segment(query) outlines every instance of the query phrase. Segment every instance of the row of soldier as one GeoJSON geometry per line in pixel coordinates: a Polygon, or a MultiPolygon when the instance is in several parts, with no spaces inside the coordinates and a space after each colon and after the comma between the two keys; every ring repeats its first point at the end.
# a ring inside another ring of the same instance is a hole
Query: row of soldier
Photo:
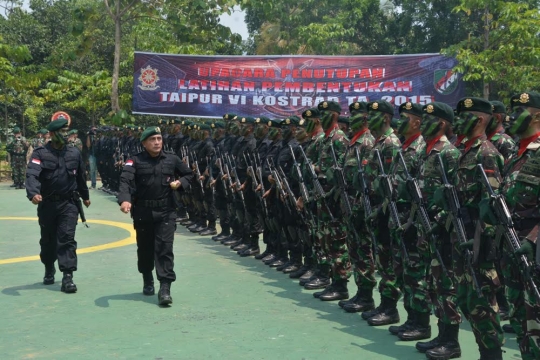
{"type": "Polygon", "coordinates": [[[388,329],[403,341],[431,339],[430,312],[438,318],[438,335],[430,341],[417,343],[416,348],[430,359],[448,359],[462,356],[457,334],[463,317],[470,322],[482,359],[502,359],[503,332],[500,323],[499,304],[505,304],[508,298],[511,329],[516,332],[523,359],[539,358],[539,335],[537,273],[532,267],[533,252],[538,234],[540,177],[537,150],[540,146],[540,94],[525,93],[512,97],[507,123],[507,108],[502,103],[473,98],[462,99],[455,110],[443,103],[436,102],[423,106],[406,102],[399,107],[400,118],[392,129],[394,106],[384,101],[350,104],[350,119],[340,118],[341,108],[337,102],[322,102],[317,107],[286,119],[251,118],[227,114],[222,121],[194,124],[186,120],[173,120],[164,139],[165,148],[174,152],[193,168],[196,178],[190,190],[177,200],[181,221],[190,231],[208,235],[237,251],[240,256],[252,256],[298,280],[305,289],[318,290],[313,295],[323,301],[336,301],[346,312],[362,312],[362,318],[374,326],[400,323],[397,301],[403,299],[407,320],[388,329]],[[381,299],[377,307],[372,293],[377,285],[375,270],[381,276],[378,287],[381,299]],[[349,299],[348,280],[352,274],[358,293],[349,299]],[[504,132],[504,124],[519,141],[519,146],[504,132]],[[260,254],[259,239],[260,235],[267,248],[260,254]],[[216,235],[216,220],[219,214],[221,233],[216,235]]]}

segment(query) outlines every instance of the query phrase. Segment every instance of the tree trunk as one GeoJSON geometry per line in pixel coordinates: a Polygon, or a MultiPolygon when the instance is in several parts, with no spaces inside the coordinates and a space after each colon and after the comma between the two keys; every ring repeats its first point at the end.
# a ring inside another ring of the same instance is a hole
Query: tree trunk
{"type": "Polygon", "coordinates": [[[120,5],[120,1],[116,1],[115,18],[115,41],[114,58],[112,80],[111,103],[112,111],[116,113],[116,112],[120,110],[119,103],[118,83],[119,81],[119,67],[121,51],[121,28],[120,5]]]}
{"type": "MultiPolygon", "coordinates": [[[[488,50],[489,46],[490,25],[492,17],[492,15],[490,14],[488,5],[486,5],[484,13],[484,51],[488,50]]],[[[487,100],[489,100],[490,92],[490,86],[489,82],[484,79],[483,82],[483,98],[487,100]]]]}

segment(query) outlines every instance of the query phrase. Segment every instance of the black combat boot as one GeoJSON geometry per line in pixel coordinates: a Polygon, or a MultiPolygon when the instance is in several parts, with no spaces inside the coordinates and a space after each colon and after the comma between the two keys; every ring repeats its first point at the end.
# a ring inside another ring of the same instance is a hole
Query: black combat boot
{"type": "Polygon", "coordinates": [[[515,333],[515,331],[513,327],[512,328],[511,324],[504,324],[503,326],[502,324],[502,329],[504,333],[515,333]]]}
{"type": "Polygon", "coordinates": [[[491,349],[480,349],[480,356],[481,354],[480,360],[503,360],[502,354],[502,350],[499,346],[499,348],[491,349]]]}
{"type": "Polygon", "coordinates": [[[332,284],[327,285],[322,291],[320,291],[313,293],[313,297],[316,298],[320,298],[320,296],[325,294],[329,292],[332,292],[333,290],[332,284]]]}
{"type": "Polygon", "coordinates": [[[158,301],[160,306],[167,306],[173,303],[172,298],[170,294],[170,283],[162,282],[160,285],[160,289],[158,293],[158,301]]]}
{"type": "Polygon", "coordinates": [[[54,264],[50,265],[46,265],[45,268],[45,272],[43,280],[43,284],[45,285],[49,285],[54,284],[55,280],[54,276],[56,272],[56,270],[54,264]]]}
{"type": "Polygon", "coordinates": [[[306,264],[305,264],[303,265],[302,265],[295,270],[290,272],[288,276],[292,279],[298,279],[302,276],[308,271],[310,270],[311,266],[306,264]]]}
{"type": "Polygon", "coordinates": [[[397,310],[397,300],[393,300],[386,297],[382,297],[382,300],[380,312],[376,315],[368,319],[368,324],[372,326],[380,326],[392,324],[399,323],[400,319],[399,314],[397,310]]]}
{"type": "Polygon", "coordinates": [[[375,308],[374,304],[373,295],[373,289],[361,289],[359,292],[359,296],[353,301],[346,304],[343,307],[344,310],[350,313],[363,312],[371,311],[375,308]]]}
{"type": "Polygon", "coordinates": [[[208,227],[200,232],[199,233],[200,236],[205,236],[216,235],[217,233],[216,227],[216,223],[214,220],[213,222],[209,222],[208,227]]]}
{"type": "Polygon", "coordinates": [[[300,286],[304,286],[307,283],[315,279],[317,275],[317,268],[318,267],[314,266],[309,269],[302,275],[299,278],[299,284],[300,286]]]}
{"type": "Polygon", "coordinates": [[[439,346],[444,338],[445,324],[440,320],[438,320],[438,335],[433,339],[429,341],[425,342],[420,342],[416,343],[415,347],[419,352],[424,353],[429,350],[433,349],[439,346]]]}
{"type": "Polygon", "coordinates": [[[258,260],[261,260],[267,256],[273,253],[273,250],[274,248],[272,244],[267,244],[265,251],[256,255],[254,258],[258,260]]]}
{"type": "Polygon", "coordinates": [[[322,301],[332,301],[346,299],[349,297],[347,286],[347,280],[340,279],[340,280],[333,281],[332,286],[332,290],[327,292],[318,298],[322,301]]]}
{"type": "Polygon", "coordinates": [[[143,294],[146,295],[154,295],[155,293],[154,284],[154,280],[152,272],[147,272],[149,273],[143,273],[143,294]]]}
{"type": "Polygon", "coordinates": [[[341,300],[338,302],[338,306],[342,308],[346,305],[353,302],[357,300],[357,299],[360,295],[361,290],[358,287],[357,292],[353,297],[348,299],[349,300],[341,300]]]}
{"type": "Polygon", "coordinates": [[[76,286],[73,282],[73,277],[72,272],[64,272],[64,274],[62,280],[61,291],[67,293],[74,293],[78,290],[76,286]]]}
{"type": "Polygon", "coordinates": [[[406,322],[401,325],[397,326],[390,326],[388,330],[391,334],[396,336],[400,333],[408,330],[412,328],[415,323],[415,317],[416,313],[411,309],[408,307],[406,307],[407,314],[407,318],[406,322]]]}
{"type": "Polygon", "coordinates": [[[430,321],[430,312],[419,312],[413,310],[414,316],[414,321],[409,328],[398,334],[399,339],[403,341],[410,341],[428,339],[431,337],[431,326],[429,325],[430,321]]]}
{"type": "MultiPolygon", "coordinates": [[[[444,333],[440,340],[440,342],[438,346],[432,349],[426,351],[426,356],[428,359],[437,360],[450,359],[457,358],[461,357],[461,351],[460,346],[458,340],[459,328],[459,324],[452,325],[450,324],[444,324],[444,333]]],[[[492,357],[490,360],[494,360],[492,357]]]]}

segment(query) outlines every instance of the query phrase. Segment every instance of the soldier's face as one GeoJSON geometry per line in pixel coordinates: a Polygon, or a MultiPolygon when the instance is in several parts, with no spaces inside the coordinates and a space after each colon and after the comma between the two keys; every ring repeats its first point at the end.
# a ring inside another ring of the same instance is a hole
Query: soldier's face
{"type": "Polygon", "coordinates": [[[68,130],[66,129],[60,129],[60,130],[53,132],[52,131],[53,137],[54,138],[52,138],[55,143],[62,144],[66,144],[68,140],[68,130]]]}
{"type": "Polygon", "coordinates": [[[460,114],[460,116],[463,120],[462,133],[462,135],[468,135],[472,133],[476,126],[481,120],[482,122],[483,117],[480,117],[472,113],[468,112],[464,112],[460,114]]]}
{"type": "Polygon", "coordinates": [[[424,114],[422,124],[420,128],[422,133],[422,136],[428,139],[432,138],[438,133],[441,128],[442,124],[438,117],[433,115],[428,114],[424,114]]]}
{"type": "Polygon", "coordinates": [[[510,114],[509,133],[512,135],[520,135],[524,133],[528,128],[533,118],[533,115],[526,106],[520,106],[518,107],[514,107],[511,116],[510,114]]]}
{"type": "Polygon", "coordinates": [[[377,132],[381,130],[384,126],[386,122],[386,120],[385,113],[379,111],[375,111],[371,110],[368,114],[368,126],[371,132],[372,131],[377,132]]]}
{"type": "Polygon", "coordinates": [[[161,151],[163,143],[162,136],[160,135],[154,135],[149,137],[142,142],[143,147],[152,155],[156,155],[157,154],[161,151]]]}

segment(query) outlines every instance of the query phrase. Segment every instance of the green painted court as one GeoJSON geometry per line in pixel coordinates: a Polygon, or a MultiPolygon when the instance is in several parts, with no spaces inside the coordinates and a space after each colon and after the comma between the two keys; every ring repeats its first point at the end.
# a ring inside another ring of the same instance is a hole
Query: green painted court
{"type": "MultiPolygon", "coordinates": [[[[73,276],[79,290],[75,295],[60,292],[61,274],[57,272],[55,285],[42,286],[43,266],[35,256],[39,254],[39,227],[36,219],[36,207],[26,199],[24,190],[14,190],[6,183],[0,183],[0,303],[1,315],[0,359],[299,359],[426,359],[414,347],[414,343],[400,342],[388,332],[387,327],[372,328],[357,314],[348,314],[338,307],[337,302],[327,303],[318,300],[288,277],[252,258],[241,258],[227,247],[179,227],[175,240],[175,266],[177,280],[172,286],[173,307],[167,308],[157,307],[157,296],[142,296],[142,278],[136,268],[136,248],[129,216],[121,213],[114,197],[99,191],[91,191],[92,206],[86,210],[87,220],[106,220],[109,224],[91,223],[89,228],[78,225],[76,238],[80,249],[87,248],[88,252],[79,255],[79,269],[73,276]],[[8,259],[31,257],[19,262],[9,263],[8,259]]],[[[464,360],[477,359],[479,355],[470,327],[466,322],[459,331],[464,360]]],[[[504,359],[520,359],[515,337],[507,333],[504,359]]],[[[352,296],[356,291],[351,281],[349,290],[352,296]]],[[[432,317],[432,329],[436,332],[436,319],[432,317]]]]}

